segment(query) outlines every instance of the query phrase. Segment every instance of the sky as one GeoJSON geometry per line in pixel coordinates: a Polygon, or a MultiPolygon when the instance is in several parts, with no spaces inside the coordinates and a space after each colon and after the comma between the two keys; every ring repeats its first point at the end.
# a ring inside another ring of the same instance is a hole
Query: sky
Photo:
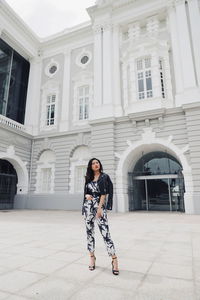
{"type": "Polygon", "coordinates": [[[85,8],[95,5],[95,0],[5,0],[14,10],[25,22],[39,37],[45,37],[56,33],[65,29],[79,24],[86,21],[90,20],[89,16],[85,8]]]}

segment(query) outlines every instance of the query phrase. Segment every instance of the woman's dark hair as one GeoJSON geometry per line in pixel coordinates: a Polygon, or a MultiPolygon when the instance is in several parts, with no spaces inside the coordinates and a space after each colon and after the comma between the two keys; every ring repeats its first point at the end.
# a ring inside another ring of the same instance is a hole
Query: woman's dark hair
{"type": "Polygon", "coordinates": [[[92,169],[92,164],[93,160],[97,160],[99,162],[100,166],[100,173],[103,172],[103,167],[99,159],[95,158],[93,158],[89,160],[88,164],[85,178],[85,182],[86,184],[94,179],[94,171],[92,169]]]}

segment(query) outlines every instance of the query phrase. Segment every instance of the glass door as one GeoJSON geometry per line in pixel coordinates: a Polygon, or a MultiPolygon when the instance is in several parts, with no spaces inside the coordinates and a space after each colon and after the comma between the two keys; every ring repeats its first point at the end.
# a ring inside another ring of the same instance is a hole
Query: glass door
{"type": "Polygon", "coordinates": [[[169,179],[167,178],[163,179],[157,179],[147,180],[147,194],[148,208],[149,210],[168,211],[172,210],[171,206],[171,202],[169,190],[169,185],[168,183],[169,179]]]}

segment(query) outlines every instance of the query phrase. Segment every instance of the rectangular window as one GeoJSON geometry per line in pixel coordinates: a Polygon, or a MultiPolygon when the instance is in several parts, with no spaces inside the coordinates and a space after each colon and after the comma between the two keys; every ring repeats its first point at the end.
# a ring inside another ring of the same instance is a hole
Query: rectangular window
{"type": "Polygon", "coordinates": [[[163,98],[165,98],[165,88],[164,83],[163,68],[163,63],[161,58],[159,61],[160,76],[161,88],[162,99],[163,98]]]}
{"type": "Polygon", "coordinates": [[[78,97],[79,113],[79,120],[89,119],[89,86],[83,86],[78,88],[78,97]]]}
{"type": "Polygon", "coordinates": [[[85,180],[85,176],[84,178],[86,171],[86,167],[84,166],[77,166],[75,170],[75,191],[78,192],[83,192],[85,180]]]}
{"type": "Polygon", "coordinates": [[[137,69],[138,87],[138,98],[141,99],[149,98],[153,97],[152,83],[151,64],[151,58],[149,57],[146,58],[137,60],[136,63],[137,69]]]}
{"type": "Polygon", "coordinates": [[[48,95],[47,99],[47,103],[46,112],[47,110],[46,124],[47,126],[54,125],[55,121],[55,109],[56,95],[54,94],[50,95],[48,95]]]}
{"type": "Polygon", "coordinates": [[[26,101],[28,82],[29,75],[30,63],[26,60],[12,48],[0,38],[0,114],[5,116],[22,124],[24,124],[26,101]]]}
{"type": "Polygon", "coordinates": [[[41,171],[41,192],[49,192],[51,189],[51,168],[42,168],[41,171]]]}

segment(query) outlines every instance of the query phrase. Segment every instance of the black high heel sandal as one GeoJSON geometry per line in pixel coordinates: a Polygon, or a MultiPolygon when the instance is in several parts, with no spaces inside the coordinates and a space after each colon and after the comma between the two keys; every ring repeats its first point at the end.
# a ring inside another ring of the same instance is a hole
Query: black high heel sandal
{"type": "MultiPolygon", "coordinates": [[[[95,269],[95,261],[93,266],[89,266],[89,270],[91,270],[91,271],[95,269]]],[[[95,255],[90,255],[91,257],[95,257],[94,259],[96,262],[96,258],[95,255]]]]}
{"type": "Polygon", "coordinates": [[[113,257],[112,260],[111,265],[112,263],[112,272],[114,275],[118,275],[119,274],[119,270],[114,270],[114,267],[113,260],[117,258],[118,257],[113,257]]]}

